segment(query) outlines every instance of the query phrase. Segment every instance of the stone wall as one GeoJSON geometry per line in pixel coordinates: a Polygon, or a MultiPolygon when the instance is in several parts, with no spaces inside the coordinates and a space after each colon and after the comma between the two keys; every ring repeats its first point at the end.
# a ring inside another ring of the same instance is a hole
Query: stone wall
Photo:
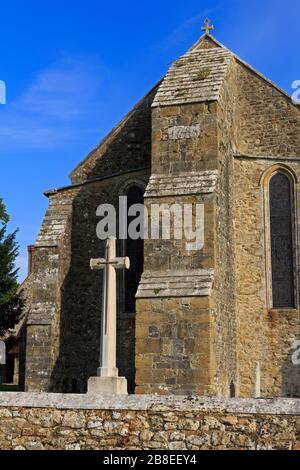
{"type": "Polygon", "coordinates": [[[238,399],[226,400],[205,398],[141,396],[121,397],[100,397],[85,395],[76,395],[0,393],[0,450],[7,450],[179,450],[296,450],[300,450],[300,401],[293,399],[256,400],[238,399]]]}
{"type": "Polygon", "coordinates": [[[235,233],[233,213],[234,193],[233,189],[234,185],[233,157],[236,146],[237,118],[237,102],[235,90],[235,75],[232,63],[221,89],[217,110],[218,122],[218,171],[219,177],[216,191],[215,232],[215,280],[212,294],[215,306],[213,311],[212,332],[211,340],[215,363],[213,381],[213,393],[217,396],[231,397],[238,396],[236,338],[236,313],[235,302],[236,286],[234,266],[234,237],[235,233]]]}
{"type": "MultiPolygon", "coordinates": [[[[112,204],[117,210],[119,201],[119,195],[123,193],[123,188],[131,181],[145,187],[149,178],[149,170],[142,170],[88,183],[80,187],[64,189],[50,193],[50,205],[35,247],[33,269],[33,302],[27,325],[26,391],[52,391],[68,393],[86,392],[87,377],[95,375],[99,364],[100,350],[102,275],[101,271],[90,271],[90,259],[104,256],[104,242],[98,239],[96,233],[97,222],[101,219],[96,217],[96,209],[101,203],[112,204]],[[58,218],[62,222],[58,226],[58,218]]],[[[120,278],[118,301],[118,365],[121,376],[127,376],[130,392],[134,392],[135,352],[135,323],[134,312],[125,312],[123,299],[125,286],[120,278]]],[[[120,243],[117,250],[121,250],[120,243]]]]}
{"type": "MultiPolygon", "coordinates": [[[[103,203],[112,204],[117,210],[120,195],[125,195],[124,188],[130,189],[130,185],[138,185],[144,189],[150,177],[151,157],[151,106],[155,92],[155,88],[141,100],[133,109],[70,175],[74,185],[47,192],[49,204],[34,250],[32,277],[32,304],[27,324],[25,391],[85,392],[88,377],[95,375],[99,364],[100,349],[102,277],[101,272],[91,272],[89,263],[91,258],[100,258],[104,253],[104,243],[96,237],[96,227],[99,220],[96,216],[97,207],[103,203]]],[[[128,379],[129,391],[133,393],[135,386],[135,312],[125,312],[124,301],[124,279],[120,279],[118,301],[118,366],[121,374],[128,379]]],[[[123,248],[119,242],[118,247],[119,254],[124,255],[123,248]]]]}
{"type": "MultiPolygon", "coordinates": [[[[71,175],[74,185],[47,192],[49,204],[34,250],[32,276],[32,305],[27,324],[26,365],[25,390],[33,391],[85,392],[88,377],[96,374],[99,364],[102,276],[100,272],[91,272],[89,264],[91,258],[101,257],[104,253],[104,244],[96,237],[96,227],[99,220],[96,216],[97,207],[102,203],[111,204],[117,209],[120,195],[124,195],[124,188],[130,189],[130,184],[145,188],[150,177],[151,155],[151,105],[154,95],[153,91],[143,98],[138,104],[97,148],[89,155],[87,164],[78,166],[71,175]]],[[[125,286],[122,280],[118,297],[118,366],[122,375],[127,377],[130,392],[134,392],[135,382],[135,312],[125,312],[123,299],[125,286]]],[[[118,250],[121,255],[122,248],[119,242],[118,250]]]]}
{"type": "Polygon", "coordinates": [[[217,179],[217,103],[198,103],[178,106],[154,107],[152,114],[152,172],[151,179],[145,194],[145,204],[150,212],[154,204],[171,206],[175,204],[194,204],[194,214],[196,204],[204,205],[205,233],[204,247],[188,250],[186,246],[187,238],[175,239],[173,230],[169,240],[145,240],[144,263],[144,274],[138,291],[136,328],[136,373],[137,393],[184,394],[213,394],[212,382],[213,368],[211,349],[211,324],[212,306],[210,294],[214,276],[215,256],[214,248],[215,234],[215,191],[217,179]]]}
{"type": "Polygon", "coordinates": [[[252,72],[247,68],[240,64],[236,69],[236,73],[239,109],[239,131],[240,135],[239,142],[240,153],[259,156],[274,156],[283,158],[288,160],[291,157],[299,157],[300,139],[300,129],[299,106],[293,104],[290,98],[265,81],[256,73],[252,72]]]}
{"type": "Polygon", "coordinates": [[[269,222],[265,216],[265,208],[268,203],[266,196],[268,182],[264,181],[264,175],[281,165],[283,170],[295,175],[295,228],[294,232],[295,274],[295,283],[299,286],[299,186],[297,182],[300,176],[300,129],[299,108],[292,104],[290,99],[256,74],[252,72],[241,64],[236,64],[235,70],[238,105],[236,112],[237,149],[234,160],[234,184],[233,215],[235,231],[235,258],[237,330],[237,347],[239,386],[240,396],[251,396],[255,393],[256,379],[260,374],[261,396],[300,396],[300,366],[292,363],[293,342],[300,339],[299,287],[296,288],[296,308],[273,310],[268,298],[270,278],[269,246],[266,242],[268,238],[269,222]]]}
{"type": "MultiPolygon", "coordinates": [[[[255,390],[256,368],[258,363],[261,371],[261,390],[262,396],[300,396],[300,366],[292,363],[293,343],[300,338],[300,313],[298,308],[290,309],[274,310],[268,305],[267,294],[268,283],[267,278],[266,257],[265,230],[268,230],[268,224],[265,229],[264,212],[264,190],[260,182],[262,175],[276,164],[276,159],[246,159],[240,158],[235,160],[235,189],[238,196],[235,200],[236,240],[237,309],[238,315],[238,346],[240,389],[241,396],[253,396],[255,390]]],[[[298,163],[292,161],[288,166],[300,176],[300,168],[298,163]]],[[[295,226],[298,233],[299,227],[295,226]]]]}
{"type": "Polygon", "coordinates": [[[138,168],[147,167],[151,167],[151,105],[153,101],[157,87],[154,87],[128,114],[88,156],[74,169],[70,175],[72,183],[76,184],[100,177],[109,177],[113,174],[134,171],[138,168]]]}
{"type": "Polygon", "coordinates": [[[76,193],[76,189],[58,194],[54,192],[49,195],[49,205],[39,234],[36,242],[32,260],[31,287],[31,294],[32,300],[27,322],[26,355],[25,388],[38,391],[49,390],[51,381],[51,374],[58,354],[59,344],[59,331],[60,289],[64,276],[67,271],[70,258],[70,250],[69,245],[70,233],[69,229],[72,215],[72,201],[76,193]]]}

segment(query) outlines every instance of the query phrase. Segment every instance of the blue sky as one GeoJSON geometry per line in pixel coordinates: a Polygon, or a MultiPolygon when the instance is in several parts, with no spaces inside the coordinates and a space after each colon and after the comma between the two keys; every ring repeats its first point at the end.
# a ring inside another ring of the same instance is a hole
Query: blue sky
{"type": "Polygon", "coordinates": [[[34,242],[47,205],[47,200],[43,195],[44,190],[68,184],[68,174],[105,135],[166,72],[170,63],[188,49],[201,35],[201,22],[207,16],[213,20],[216,38],[291,94],[291,83],[300,78],[299,59],[299,23],[300,9],[299,0],[253,0],[249,2],[238,0],[211,1],[189,0],[154,0],[150,1],[134,0],[107,2],[99,0],[11,0],[0,4],[1,25],[0,30],[0,79],[5,81],[7,88],[7,104],[0,107],[0,193],[11,216],[10,229],[19,228],[18,240],[21,248],[19,260],[20,280],[25,276],[27,260],[26,247],[34,242]]]}

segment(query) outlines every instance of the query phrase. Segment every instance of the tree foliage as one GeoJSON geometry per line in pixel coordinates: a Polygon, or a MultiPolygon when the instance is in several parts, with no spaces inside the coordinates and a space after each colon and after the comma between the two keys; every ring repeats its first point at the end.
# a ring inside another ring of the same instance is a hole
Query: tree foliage
{"type": "Polygon", "coordinates": [[[9,219],[5,206],[1,198],[0,199],[0,336],[3,336],[8,330],[12,328],[18,323],[22,316],[24,307],[24,300],[20,291],[17,279],[18,270],[15,266],[15,262],[18,255],[18,246],[16,240],[17,231],[7,235],[7,226],[9,219]]]}

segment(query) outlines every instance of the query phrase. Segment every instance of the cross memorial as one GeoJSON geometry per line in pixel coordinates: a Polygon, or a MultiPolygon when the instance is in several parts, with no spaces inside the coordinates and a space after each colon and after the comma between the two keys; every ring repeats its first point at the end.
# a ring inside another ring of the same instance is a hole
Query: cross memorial
{"type": "Polygon", "coordinates": [[[107,239],[105,251],[105,259],[91,259],[90,266],[92,270],[103,270],[103,284],[102,311],[100,357],[100,366],[97,372],[97,377],[91,377],[88,382],[88,393],[128,394],[126,377],[119,377],[116,365],[116,303],[116,291],[117,287],[116,278],[116,271],[122,269],[129,269],[130,265],[130,261],[128,257],[120,258],[116,257],[116,239],[107,239]]]}

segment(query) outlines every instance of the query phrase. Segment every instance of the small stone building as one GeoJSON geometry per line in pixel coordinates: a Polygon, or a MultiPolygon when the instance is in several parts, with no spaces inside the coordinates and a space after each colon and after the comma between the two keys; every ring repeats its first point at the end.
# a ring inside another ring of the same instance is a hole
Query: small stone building
{"type": "Polygon", "coordinates": [[[119,195],[127,195],[131,204],[144,201],[147,208],[152,204],[195,203],[204,204],[205,216],[204,248],[188,252],[182,240],[119,240],[118,254],[131,256],[132,268],[118,277],[118,364],[120,376],[127,376],[130,393],[145,393],[250,397],[259,394],[266,397],[281,396],[300,397],[300,366],[293,361],[296,341],[300,339],[299,282],[299,249],[300,109],[287,94],[222,45],[207,32],[189,51],[172,64],[167,74],[72,172],[70,186],[48,191],[49,206],[32,254],[31,307],[27,322],[25,391],[86,392],[88,377],[96,375],[100,345],[100,322],[102,273],[90,271],[89,259],[104,256],[104,243],[96,237],[97,206],[108,202],[118,207],[119,195]]]}

